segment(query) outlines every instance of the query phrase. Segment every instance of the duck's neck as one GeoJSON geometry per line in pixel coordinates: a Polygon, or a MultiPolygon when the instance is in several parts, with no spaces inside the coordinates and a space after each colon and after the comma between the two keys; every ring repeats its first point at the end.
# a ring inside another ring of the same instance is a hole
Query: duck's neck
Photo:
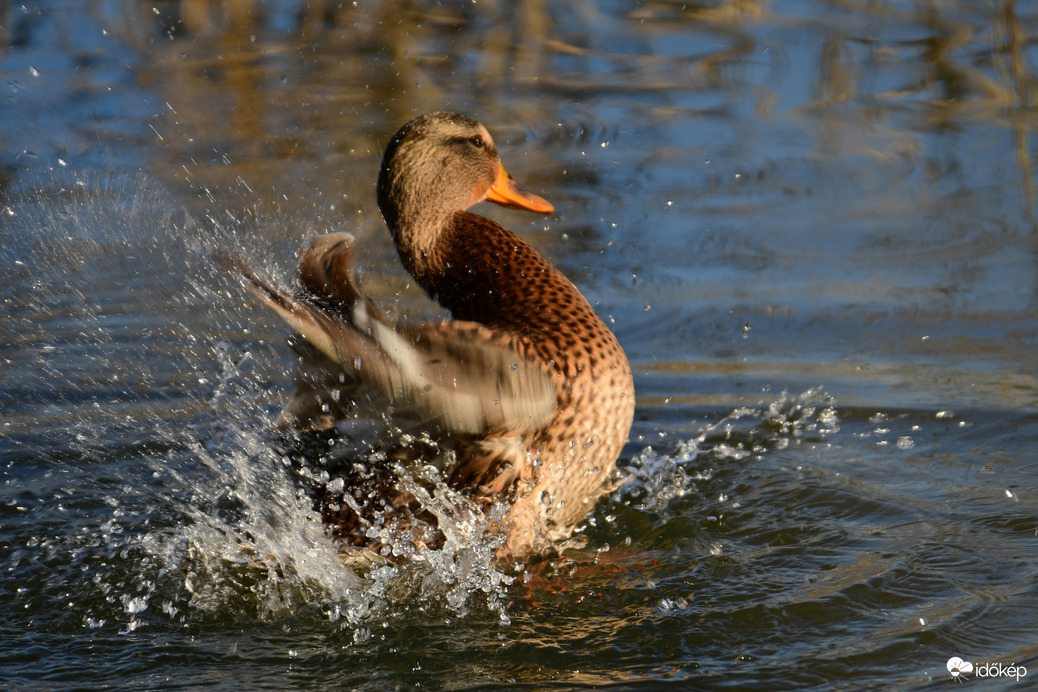
{"type": "Polygon", "coordinates": [[[404,264],[410,270],[414,264],[421,264],[431,261],[443,230],[458,207],[457,202],[441,197],[419,196],[417,190],[429,190],[427,183],[417,182],[412,185],[401,184],[400,180],[379,189],[379,206],[404,264]]]}
{"type": "Polygon", "coordinates": [[[430,217],[426,208],[421,214],[409,215],[406,210],[401,210],[401,214],[395,218],[384,213],[387,224],[391,232],[400,258],[406,270],[415,277],[426,273],[439,262],[440,251],[437,240],[441,234],[446,219],[439,217],[430,217]]]}

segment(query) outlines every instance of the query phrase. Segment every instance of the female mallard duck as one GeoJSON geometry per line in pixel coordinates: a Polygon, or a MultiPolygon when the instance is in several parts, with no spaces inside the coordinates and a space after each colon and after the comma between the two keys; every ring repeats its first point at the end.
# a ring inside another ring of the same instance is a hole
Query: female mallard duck
{"type": "MultiPolygon", "coordinates": [[[[353,238],[343,233],[320,237],[304,251],[298,270],[304,291],[294,296],[239,265],[248,287],[278,312],[310,345],[309,373],[284,418],[302,429],[328,426],[337,402],[365,403],[421,422],[434,440],[455,450],[454,461],[442,471],[449,485],[488,503],[506,500],[511,508],[499,528],[504,537],[496,556],[502,561],[520,560],[546,550],[586,516],[598,498],[612,489],[611,475],[632,423],[634,396],[631,368],[619,343],[577,288],[527,243],[497,223],[466,209],[483,200],[542,213],[553,212],[552,204],[522,188],[505,172],[490,134],[480,123],[459,114],[435,113],[411,120],[397,132],[385,151],[378,182],[378,203],[405,267],[428,294],[451,312],[453,321],[398,327],[390,323],[360,292],[349,273],[353,238]]],[[[363,523],[349,506],[326,506],[326,515],[353,544],[365,544],[363,523]]]]}

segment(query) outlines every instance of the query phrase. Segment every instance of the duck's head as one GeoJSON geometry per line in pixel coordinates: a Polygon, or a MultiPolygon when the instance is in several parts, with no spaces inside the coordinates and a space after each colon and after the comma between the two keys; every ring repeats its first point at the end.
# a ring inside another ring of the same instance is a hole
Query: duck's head
{"type": "Polygon", "coordinates": [[[509,207],[526,209],[541,213],[550,213],[555,209],[548,201],[524,189],[504,169],[491,136],[484,126],[469,117],[451,113],[434,113],[419,117],[407,123],[394,135],[385,152],[378,181],[378,202],[384,217],[399,244],[403,235],[426,237],[436,234],[454,214],[485,199],[509,207]]]}

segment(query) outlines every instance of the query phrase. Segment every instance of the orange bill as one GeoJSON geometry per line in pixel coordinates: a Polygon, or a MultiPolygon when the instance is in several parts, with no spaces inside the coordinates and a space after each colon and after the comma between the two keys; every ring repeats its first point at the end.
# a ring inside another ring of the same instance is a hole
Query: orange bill
{"type": "Polygon", "coordinates": [[[553,205],[545,199],[528,191],[516,182],[506,171],[502,165],[495,182],[488,191],[486,196],[487,200],[507,207],[525,209],[540,213],[550,213],[554,211],[553,205]]]}

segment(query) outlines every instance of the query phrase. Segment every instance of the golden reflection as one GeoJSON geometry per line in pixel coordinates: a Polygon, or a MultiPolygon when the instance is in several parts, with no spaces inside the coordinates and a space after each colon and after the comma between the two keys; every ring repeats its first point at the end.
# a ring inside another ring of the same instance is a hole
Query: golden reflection
{"type": "MultiPolygon", "coordinates": [[[[1008,128],[1013,133],[1016,164],[1028,214],[1035,200],[1030,132],[1036,125],[1034,71],[1026,56],[1030,40],[1017,0],[1001,0],[990,8],[966,7],[954,13],[935,5],[831,0],[810,16],[781,16],[781,6],[756,0],[727,0],[706,6],[658,0],[623,8],[612,15],[591,1],[564,6],[541,0],[449,6],[428,2],[318,2],[288,5],[252,1],[169,0],[155,5],[136,5],[124,28],[144,57],[138,78],[170,107],[153,122],[167,158],[163,174],[206,198],[206,191],[222,197],[229,208],[280,207],[287,196],[317,194],[357,209],[368,208],[373,168],[390,132],[417,113],[446,108],[474,113],[507,141],[531,132],[544,138],[542,147],[527,147],[527,165],[549,172],[573,167],[551,148],[552,137],[597,130],[636,133],[641,125],[719,117],[737,128],[747,118],[804,120],[822,158],[860,155],[914,166],[943,165],[920,157],[941,157],[927,149],[926,136],[977,124],[1008,128]],[[618,114],[615,123],[582,122],[593,107],[618,114]],[[321,169],[335,171],[334,180],[306,178],[321,169]]],[[[694,147],[694,142],[667,142],[667,147],[694,147]]]]}
{"type": "MultiPolygon", "coordinates": [[[[526,88],[537,85],[539,76],[549,69],[551,20],[543,0],[522,2],[501,22],[504,10],[483,4],[451,12],[423,3],[309,3],[293,16],[274,19],[278,6],[241,0],[231,3],[183,0],[158,6],[164,41],[148,35],[157,21],[143,10],[127,24],[146,59],[139,72],[141,84],[159,93],[170,110],[154,125],[173,164],[162,172],[205,197],[210,190],[240,196],[242,206],[277,206],[284,202],[286,178],[307,159],[341,161],[342,169],[352,169],[351,159],[377,166],[377,157],[391,131],[418,112],[448,108],[475,111],[492,124],[513,129],[545,115],[521,97],[508,103],[494,96],[510,84],[526,88]]],[[[371,173],[355,183],[347,173],[334,196],[367,199],[371,173]]]]}
{"type": "Polygon", "coordinates": [[[994,37],[1001,49],[994,52],[995,60],[1003,79],[1011,88],[1012,102],[1008,105],[1013,130],[1017,164],[1020,169],[1028,213],[1034,208],[1034,188],[1031,157],[1029,153],[1029,129],[1034,126],[1035,105],[1032,88],[1036,76],[1028,74],[1023,55],[1023,48],[1026,44],[1028,35],[1021,26],[1017,17],[1015,0],[1002,0],[999,14],[1001,21],[993,20],[994,37]]]}

